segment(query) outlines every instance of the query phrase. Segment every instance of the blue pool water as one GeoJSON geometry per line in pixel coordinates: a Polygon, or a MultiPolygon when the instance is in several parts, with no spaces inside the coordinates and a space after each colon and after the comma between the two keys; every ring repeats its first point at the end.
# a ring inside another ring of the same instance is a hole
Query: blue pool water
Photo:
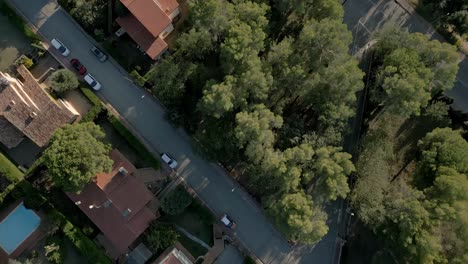
{"type": "Polygon", "coordinates": [[[40,223],[40,219],[38,215],[33,211],[25,208],[22,202],[0,223],[0,246],[6,253],[10,254],[32,233],[36,230],[40,223]]]}

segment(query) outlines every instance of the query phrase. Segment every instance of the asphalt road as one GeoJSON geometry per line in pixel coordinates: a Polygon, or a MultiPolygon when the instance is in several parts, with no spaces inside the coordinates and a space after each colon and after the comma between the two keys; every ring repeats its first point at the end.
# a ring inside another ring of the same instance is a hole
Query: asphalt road
{"type": "Polygon", "coordinates": [[[284,238],[276,231],[265,217],[261,209],[225,172],[221,167],[206,160],[194,151],[191,140],[182,130],[173,127],[165,120],[165,111],[157,101],[153,99],[151,95],[134,85],[128,78],[128,74],[111,61],[99,62],[89,50],[93,42],[70,18],[67,13],[57,6],[54,0],[9,0],[13,5],[36,26],[41,34],[49,41],[53,38],[59,38],[71,51],[70,57],[61,59],[65,62],[72,58],[78,58],[97,79],[102,83],[103,87],[99,94],[106,99],[151,146],[155,150],[161,152],[169,152],[179,161],[180,167],[177,172],[195,189],[202,200],[219,215],[226,211],[237,223],[236,235],[251,251],[265,263],[332,263],[336,245],[336,220],[340,209],[330,209],[331,229],[328,235],[318,244],[314,247],[301,247],[291,249],[284,238]]]}
{"type": "MultiPolygon", "coordinates": [[[[409,32],[419,32],[430,35],[433,39],[444,40],[434,29],[431,24],[412,12],[411,8],[408,8],[406,0],[347,0],[344,5],[345,13],[344,22],[353,33],[354,41],[351,49],[354,54],[365,49],[366,44],[371,40],[375,32],[387,26],[396,25],[409,30],[409,32]]],[[[459,69],[456,82],[453,89],[445,93],[454,99],[453,108],[464,112],[468,112],[468,57],[461,57],[461,61],[459,64],[459,69]]]]}

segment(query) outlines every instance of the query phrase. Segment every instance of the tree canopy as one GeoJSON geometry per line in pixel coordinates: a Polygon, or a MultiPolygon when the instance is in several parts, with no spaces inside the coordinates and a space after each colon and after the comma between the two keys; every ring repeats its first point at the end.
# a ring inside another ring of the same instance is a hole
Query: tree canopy
{"type": "Polygon", "coordinates": [[[59,93],[63,93],[69,90],[71,90],[77,88],[79,84],[78,80],[75,74],[69,70],[65,69],[61,69],[53,73],[50,77],[50,83],[53,90],[59,93]]]}
{"type": "Polygon", "coordinates": [[[48,174],[56,186],[61,188],[65,191],[74,192],[80,192],[98,173],[105,172],[110,172],[113,162],[109,157],[109,153],[111,149],[110,145],[104,144],[102,141],[105,135],[101,128],[93,123],[88,122],[70,125],[66,125],[55,132],[50,141],[50,145],[45,151],[43,155],[44,163],[47,167],[48,174]]]}

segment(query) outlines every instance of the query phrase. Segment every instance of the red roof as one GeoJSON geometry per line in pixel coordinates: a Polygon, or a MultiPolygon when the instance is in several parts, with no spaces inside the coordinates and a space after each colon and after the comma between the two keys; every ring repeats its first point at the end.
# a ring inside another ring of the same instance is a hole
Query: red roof
{"type": "Polygon", "coordinates": [[[172,21],[168,16],[163,10],[160,4],[157,0],[120,0],[127,8],[154,37],[157,37],[166,27],[170,25],[172,21]]]}
{"type": "Polygon", "coordinates": [[[164,40],[157,36],[153,36],[140,22],[135,16],[130,14],[126,16],[117,18],[116,21],[129,35],[147,54],[149,56],[154,59],[162,52],[167,48],[167,44],[164,40]]]}
{"type": "Polygon", "coordinates": [[[126,253],[129,247],[145,230],[156,217],[145,205],[154,197],[144,184],[138,181],[132,174],[135,168],[118,150],[114,149],[109,156],[114,162],[111,173],[97,175],[97,179],[86,186],[80,194],[66,193],[94,223],[121,254],[126,253]],[[124,168],[127,172],[125,172],[120,168],[124,168]],[[95,208],[89,208],[92,204],[95,208]]]}

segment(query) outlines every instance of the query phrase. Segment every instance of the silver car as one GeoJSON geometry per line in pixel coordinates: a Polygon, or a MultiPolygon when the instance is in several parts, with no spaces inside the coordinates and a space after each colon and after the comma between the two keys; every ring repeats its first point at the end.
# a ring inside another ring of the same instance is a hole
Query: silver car
{"type": "Polygon", "coordinates": [[[92,75],[88,73],[84,76],[84,80],[96,91],[100,90],[102,86],[92,75]]]}

